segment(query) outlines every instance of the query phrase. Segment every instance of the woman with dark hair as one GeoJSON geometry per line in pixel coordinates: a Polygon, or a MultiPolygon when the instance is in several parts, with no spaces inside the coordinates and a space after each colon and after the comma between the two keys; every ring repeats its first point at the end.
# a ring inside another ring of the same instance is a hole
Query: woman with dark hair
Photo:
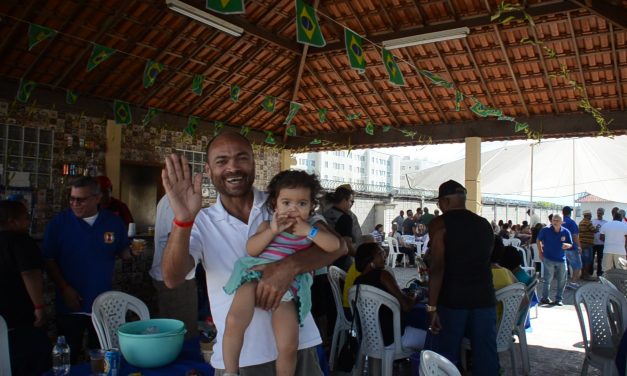
{"type": "MultiPolygon", "coordinates": [[[[426,336],[426,331],[409,326],[406,326],[405,319],[403,312],[409,312],[414,305],[416,297],[405,295],[400,289],[394,277],[391,273],[384,269],[385,261],[385,252],[377,243],[364,243],[358,247],[355,259],[356,270],[362,273],[355,281],[354,285],[369,285],[382,290],[394,296],[399,302],[402,311],[401,314],[402,347],[419,349],[424,347],[424,343],[426,336]]],[[[393,317],[392,312],[389,308],[382,306],[379,312],[379,318],[385,347],[394,342],[393,323],[393,317]]]]}
{"type": "Polygon", "coordinates": [[[521,267],[522,261],[522,257],[519,251],[515,247],[511,246],[505,246],[499,259],[498,264],[503,267],[510,270],[517,280],[528,285],[533,281],[533,278],[528,275],[521,267]]]}
{"type": "Polygon", "coordinates": [[[328,223],[338,234],[344,238],[348,247],[348,254],[341,257],[336,260],[333,265],[338,266],[346,272],[352,263],[352,256],[354,256],[354,251],[352,248],[352,233],[353,221],[349,211],[354,202],[354,192],[346,186],[338,186],[336,190],[325,195],[325,201],[331,205],[323,214],[328,223]]]}

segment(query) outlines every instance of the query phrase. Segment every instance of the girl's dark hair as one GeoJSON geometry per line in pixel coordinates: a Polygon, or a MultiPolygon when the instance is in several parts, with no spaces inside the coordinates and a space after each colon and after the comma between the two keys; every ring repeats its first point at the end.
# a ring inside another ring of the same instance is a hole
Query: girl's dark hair
{"type": "Polygon", "coordinates": [[[505,246],[502,253],[501,257],[499,261],[499,265],[508,269],[511,271],[515,270],[517,267],[521,266],[522,262],[522,258],[520,253],[515,247],[511,246],[505,246]]]}
{"type": "Polygon", "coordinates": [[[27,212],[27,208],[25,206],[22,202],[7,200],[2,200],[0,203],[0,226],[7,226],[10,220],[15,220],[20,218],[20,216],[27,212]]]}
{"type": "Polygon", "coordinates": [[[342,202],[342,201],[350,198],[354,194],[353,190],[345,186],[338,186],[334,192],[330,192],[325,195],[325,201],[331,204],[336,204],[342,202]]]}
{"type": "Polygon", "coordinates": [[[318,203],[318,197],[321,190],[320,182],[315,174],[310,174],[305,171],[299,170],[285,170],[274,176],[267,187],[268,196],[265,205],[272,213],[276,208],[276,203],[280,190],[286,188],[306,188],[310,189],[310,200],[312,204],[312,212],[318,203]]]}
{"type": "Polygon", "coordinates": [[[356,249],[355,264],[356,268],[358,272],[363,272],[366,267],[369,263],[373,261],[377,253],[381,251],[381,247],[376,243],[363,243],[356,249]]]}
{"type": "Polygon", "coordinates": [[[500,236],[495,236],[494,240],[494,244],[492,252],[490,261],[493,263],[499,263],[501,256],[502,256],[504,247],[502,239],[500,236]]]}

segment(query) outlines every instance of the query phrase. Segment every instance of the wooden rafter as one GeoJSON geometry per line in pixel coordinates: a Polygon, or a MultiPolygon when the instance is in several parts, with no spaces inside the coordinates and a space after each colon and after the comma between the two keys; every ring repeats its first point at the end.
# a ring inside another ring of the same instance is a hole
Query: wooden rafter
{"type": "Polygon", "coordinates": [[[451,2],[450,0],[446,0],[445,3],[447,6],[447,7],[453,16],[453,17],[455,21],[459,21],[459,17],[457,13],[456,12],[455,8],[451,2]]]}
{"type": "Polygon", "coordinates": [[[309,73],[318,83],[329,99],[333,103],[344,118],[346,117],[346,113],[344,110],[343,106],[340,105],[337,101],[335,97],[329,90],[325,84],[317,74],[316,72],[307,67],[306,68],[309,73]]]}
{"type": "MultiPolygon", "coordinates": [[[[436,53],[444,69],[449,76],[455,88],[460,89],[459,85],[456,83],[454,77],[446,64],[446,62],[439,50],[437,44],[432,44],[433,48],[433,49],[436,53]]],[[[465,101],[461,101],[463,105],[468,108],[468,106],[465,101]]]]}
{"type": "Polygon", "coordinates": [[[615,43],[616,45],[615,37],[612,24],[609,25],[610,34],[610,38],[612,50],[612,59],[614,63],[614,73],[617,89],[618,94],[620,102],[620,106],[621,110],[625,110],[620,77],[620,72],[618,66],[618,57],[616,52],[616,48],[615,43]]]}
{"type": "MultiPolygon", "coordinates": [[[[426,81],[422,76],[417,70],[416,75],[427,92],[434,107],[439,113],[444,123],[448,123],[448,119],[440,106],[437,99],[431,90],[426,81]]],[[[407,55],[412,63],[416,70],[420,69],[417,61],[409,51],[407,51],[407,55]]]]}
{"type": "MultiPolygon", "coordinates": [[[[302,94],[306,99],[306,100],[314,106],[314,108],[322,108],[317,105],[317,100],[315,101],[307,94],[306,90],[303,90],[299,93],[302,94]]],[[[340,128],[336,126],[334,122],[333,122],[328,119],[324,122],[329,124],[329,128],[334,131],[338,131],[339,129],[340,128]]],[[[325,130],[324,123],[315,128],[322,128],[322,132],[323,131],[325,130]]]]}
{"type": "Polygon", "coordinates": [[[514,71],[508,55],[507,56],[507,51],[500,35],[500,31],[497,25],[493,25],[494,33],[499,44],[503,58],[507,65],[508,69],[513,81],[513,84],[519,96],[522,105],[527,117],[530,113],[524,100],[524,97],[520,88],[514,71]]]}
{"type": "Polygon", "coordinates": [[[571,43],[572,43],[576,58],[576,60],[581,79],[581,83],[583,87],[583,91],[584,97],[587,101],[588,96],[583,68],[579,54],[579,51],[575,35],[575,33],[570,13],[567,13],[568,20],[568,24],[569,32],[571,36],[571,43]]]}
{"type": "Polygon", "coordinates": [[[473,65],[475,74],[479,77],[482,87],[488,98],[490,102],[490,105],[494,107],[498,107],[498,105],[492,96],[490,89],[485,80],[482,71],[478,65],[475,58],[471,48],[470,47],[467,40],[465,38],[461,40],[464,46],[464,47],[468,54],[470,60],[473,65]]]}
{"type": "Polygon", "coordinates": [[[425,27],[428,25],[428,21],[427,23],[428,18],[425,14],[421,4],[419,0],[414,0],[414,4],[419,15],[421,19],[420,18],[421,25],[419,26],[425,27]]]}
{"type": "MultiPolygon", "coordinates": [[[[544,51],[540,45],[536,44],[535,47],[537,53],[543,70],[545,82],[546,82],[549,89],[554,110],[556,114],[560,114],[559,108],[557,104],[556,98],[549,74],[547,66],[544,59],[544,51]]],[[[539,40],[534,26],[529,25],[529,30],[531,34],[535,40],[539,40]]]]}
{"type": "MultiPolygon", "coordinates": [[[[387,103],[385,99],[376,87],[373,81],[369,76],[367,72],[365,72],[360,76],[363,76],[371,88],[376,97],[379,98],[380,102],[392,117],[394,121],[396,126],[400,125],[401,123],[387,103]]],[[[402,91],[402,86],[401,89],[402,91]]]]}
{"type": "MultiPolygon", "coordinates": [[[[113,15],[107,19],[105,23],[101,26],[100,30],[96,36],[94,37],[92,42],[94,43],[100,39],[104,35],[108,32],[109,28],[113,26],[113,24],[121,19],[121,14],[125,13],[128,7],[134,3],[131,1],[125,2],[123,7],[118,8],[113,15]]],[[[93,49],[92,43],[88,43],[88,46],[82,50],[79,54],[63,73],[53,84],[53,88],[58,88],[68,75],[76,66],[82,59],[85,54],[93,49]]]]}
{"type": "MultiPolygon", "coordinates": [[[[4,40],[0,46],[0,57],[4,57],[6,51],[5,50],[6,47],[12,48],[16,44],[12,43],[15,37],[15,33],[18,28],[22,23],[16,20],[13,24],[10,31],[4,35],[4,40]]],[[[28,16],[33,10],[38,3],[34,1],[30,3],[30,4],[22,13],[21,19],[28,19],[28,16]]],[[[84,5],[84,1],[82,1],[77,5],[77,9],[81,9],[84,5]]]]}

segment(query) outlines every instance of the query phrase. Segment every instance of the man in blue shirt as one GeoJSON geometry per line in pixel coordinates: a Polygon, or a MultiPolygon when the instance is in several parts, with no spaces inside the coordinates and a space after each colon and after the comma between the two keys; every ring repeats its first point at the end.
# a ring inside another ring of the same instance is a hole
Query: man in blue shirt
{"type": "Polygon", "coordinates": [[[563,293],[566,281],[566,263],[565,250],[572,248],[572,239],[570,231],[562,226],[562,217],[556,214],[552,218],[552,223],[551,227],[546,227],[541,230],[537,238],[537,242],[539,254],[544,264],[544,273],[543,277],[544,281],[541,304],[554,304],[559,306],[563,306],[562,299],[563,293]],[[549,295],[551,282],[555,275],[557,285],[555,303],[549,299],[549,295]]]}
{"type": "Polygon", "coordinates": [[[89,348],[100,348],[90,317],[92,304],[99,294],[111,290],[116,255],[128,260],[134,255],[128,247],[129,243],[126,227],[122,220],[106,209],[99,209],[98,204],[101,198],[100,188],[96,180],[90,177],[80,177],[71,184],[69,202],[70,208],[58,213],[47,226],[44,237],[43,252],[48,274],[56,287],[56,321],[59,334],[65,336],[71,349],[72,363],[76,363],[78,355],[82,353],[82,339],[86,330],[89,334],[89,348]]]}
{"type": "Polygon", "coordinates": [[[582,271],[581,246],[579,238],[579,228],[576,222],[571,218],[572,208],[568,206],[562,208],[563,222],[562,226],[570,231],[572,238],[572,248],[565,251],[566,259],[572,270],[571,281],[566,286],[567,288],[576,289],[580,286],[579,283],[582,271]]]}

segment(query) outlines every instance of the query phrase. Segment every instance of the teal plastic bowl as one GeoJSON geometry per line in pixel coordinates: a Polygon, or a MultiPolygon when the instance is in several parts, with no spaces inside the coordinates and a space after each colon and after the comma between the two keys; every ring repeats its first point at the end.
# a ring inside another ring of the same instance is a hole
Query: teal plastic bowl
{"type": "Polygon", "coordinates": [[[148,368],[154,368],[163,366],[172,362],[177,358],[181,351],[186,331],[184,323],[178,320],[170,319],[151,319],[126,323],[119,327],[118,334],[120,350],[125,359],[128,363],[137,367],[148,368]]]}

